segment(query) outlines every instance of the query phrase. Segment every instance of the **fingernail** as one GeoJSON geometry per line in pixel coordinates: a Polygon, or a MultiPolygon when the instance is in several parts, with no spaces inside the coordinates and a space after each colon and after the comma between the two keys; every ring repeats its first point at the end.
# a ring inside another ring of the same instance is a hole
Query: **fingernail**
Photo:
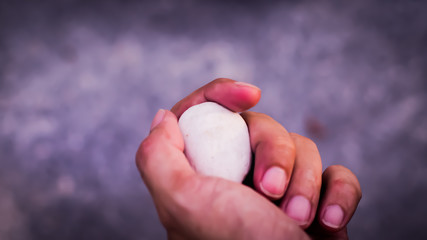
{"type": "Polygon", "coordinates": [[[150,131],[158,125],[164,118],[165,114],[165,110],[163,109],[159,109],[154,118],[151,124],[150,131]]]}
{"type": "Polygon", "coordinates": [[[249,83],[244,82],[240,82],[237,81],[233,83],[240,86],[254,88],[260,90],[258,87],[249,83]]]}
{"type": "Polygon", "coordinates": [[[325,225],[330,227],[333,228],[339,228],[342,223],[344,215],[344,213],[342,209],[339,205],[331,205],[326,208],[324,215],[322,220],[325,225]]]}
{"type": "Polygon", "coordinates": [[[286,175],[285,171],[281,168],[276,166],[272,166],[274,167],[269,168],[265,173],[260,184],[261,190],[267,195],[271,197],[282,197],[280,196],[284,193],[286,182],[286,175]]]}
{"type": "Polygon", "coordinates": [[[298,195],[296,196],[295,196],[289,201],[285,211],[287,215],[298,222],[302,225],[308,222],[310,215],[311,209],[311,205],[308,199],[302,196],[298,195]]]}

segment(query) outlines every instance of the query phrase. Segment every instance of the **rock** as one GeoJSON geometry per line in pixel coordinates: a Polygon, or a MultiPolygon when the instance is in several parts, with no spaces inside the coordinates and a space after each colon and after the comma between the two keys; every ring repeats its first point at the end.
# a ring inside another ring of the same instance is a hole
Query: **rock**
{"type": "Polygon", "coordinates": [[[193,168],[199,173],[204,175],[220,177],[237,182],[242,182],[250,167],[251,157],[249,134],[247,126],[240,114],[231,111],[214,102],[206,102],[194,106],[185,111],[179,119],[179,126],[183,135],[185,144],[185,153],[193,168]]]}

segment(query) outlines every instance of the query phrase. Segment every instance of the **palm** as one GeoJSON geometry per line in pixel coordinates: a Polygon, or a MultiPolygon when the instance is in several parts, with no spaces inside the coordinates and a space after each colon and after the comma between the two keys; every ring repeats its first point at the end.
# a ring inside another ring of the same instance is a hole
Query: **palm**
{"type": "MultiPolygon", "coordinates": [[[[232,182],[214,177],[208,177],[195,175],[190,181],[191,183],[187,184],[180,189],[180,194],[175,195],[173,210],[175,215],[184,217],[179,219],[179,225],[184,228],[189,228],[187,232],[197,232],[197,236],[192,235],[188,236],[180,236],[184,238],[207,239],[261,239],[265,237],[267,232],[275,234],[269,239],[273,239],[276,235],[278,240],[284,231],[299,236],[303,239],[305,235],[298,225],[289,218],[276,206],[264,197],[257,193],[252,189],[241,184],[232,182]],[[254,231],[248,231],[245,229],[251,229],[254,231]]],[[[177,222],[173,222],[172,225],[176,226],[177,222]]]]}

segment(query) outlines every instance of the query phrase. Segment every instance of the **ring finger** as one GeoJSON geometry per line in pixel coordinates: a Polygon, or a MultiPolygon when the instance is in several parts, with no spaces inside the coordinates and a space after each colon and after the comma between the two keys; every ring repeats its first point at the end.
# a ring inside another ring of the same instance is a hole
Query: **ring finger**
{"type": "Polygon", "coordinates": [[[282,208],[288,216],[294,219],[301,227],[306,228],[309,226],[315,217],[320,194],[322,178],[322,167],[320,155],[316,145],[312,140],[297,134],[291,132],[291,136],[296,146],[296,158],[291,180],[281,205],[282,208]]]}

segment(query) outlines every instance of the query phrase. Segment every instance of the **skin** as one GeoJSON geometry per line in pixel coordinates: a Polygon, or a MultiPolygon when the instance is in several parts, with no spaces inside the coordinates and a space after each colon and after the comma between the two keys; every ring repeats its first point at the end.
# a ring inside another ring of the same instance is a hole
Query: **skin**
{"type": "Polygon", "coordinates": [[[347,239],[347,225],[354,213],[361,198],[360,185],[355,175],[347,168],[337,165],[328,167],[323,174],[320,155],[313,141],[295,133],[290,133],[272,118],[264,114],[247,111],[259,101],[262,92],[257,87],[227,79],[217,79],[200,88],[176,104],[170,111],[160,109],[152,123],[149,135],[141,144],[136,155],[136,163],[141,175],[151,194],[161,221],[167,231],[169,239],[347,239]],[[193,171],[184,154],[184,142],[177,122],[182,113],[191,106],[208,101],[216,102],[233,111],[241,112],[248,126],[252,151],[254,155],[254,167],[249,186],[214,177],[202,176],[193,171]]]}

